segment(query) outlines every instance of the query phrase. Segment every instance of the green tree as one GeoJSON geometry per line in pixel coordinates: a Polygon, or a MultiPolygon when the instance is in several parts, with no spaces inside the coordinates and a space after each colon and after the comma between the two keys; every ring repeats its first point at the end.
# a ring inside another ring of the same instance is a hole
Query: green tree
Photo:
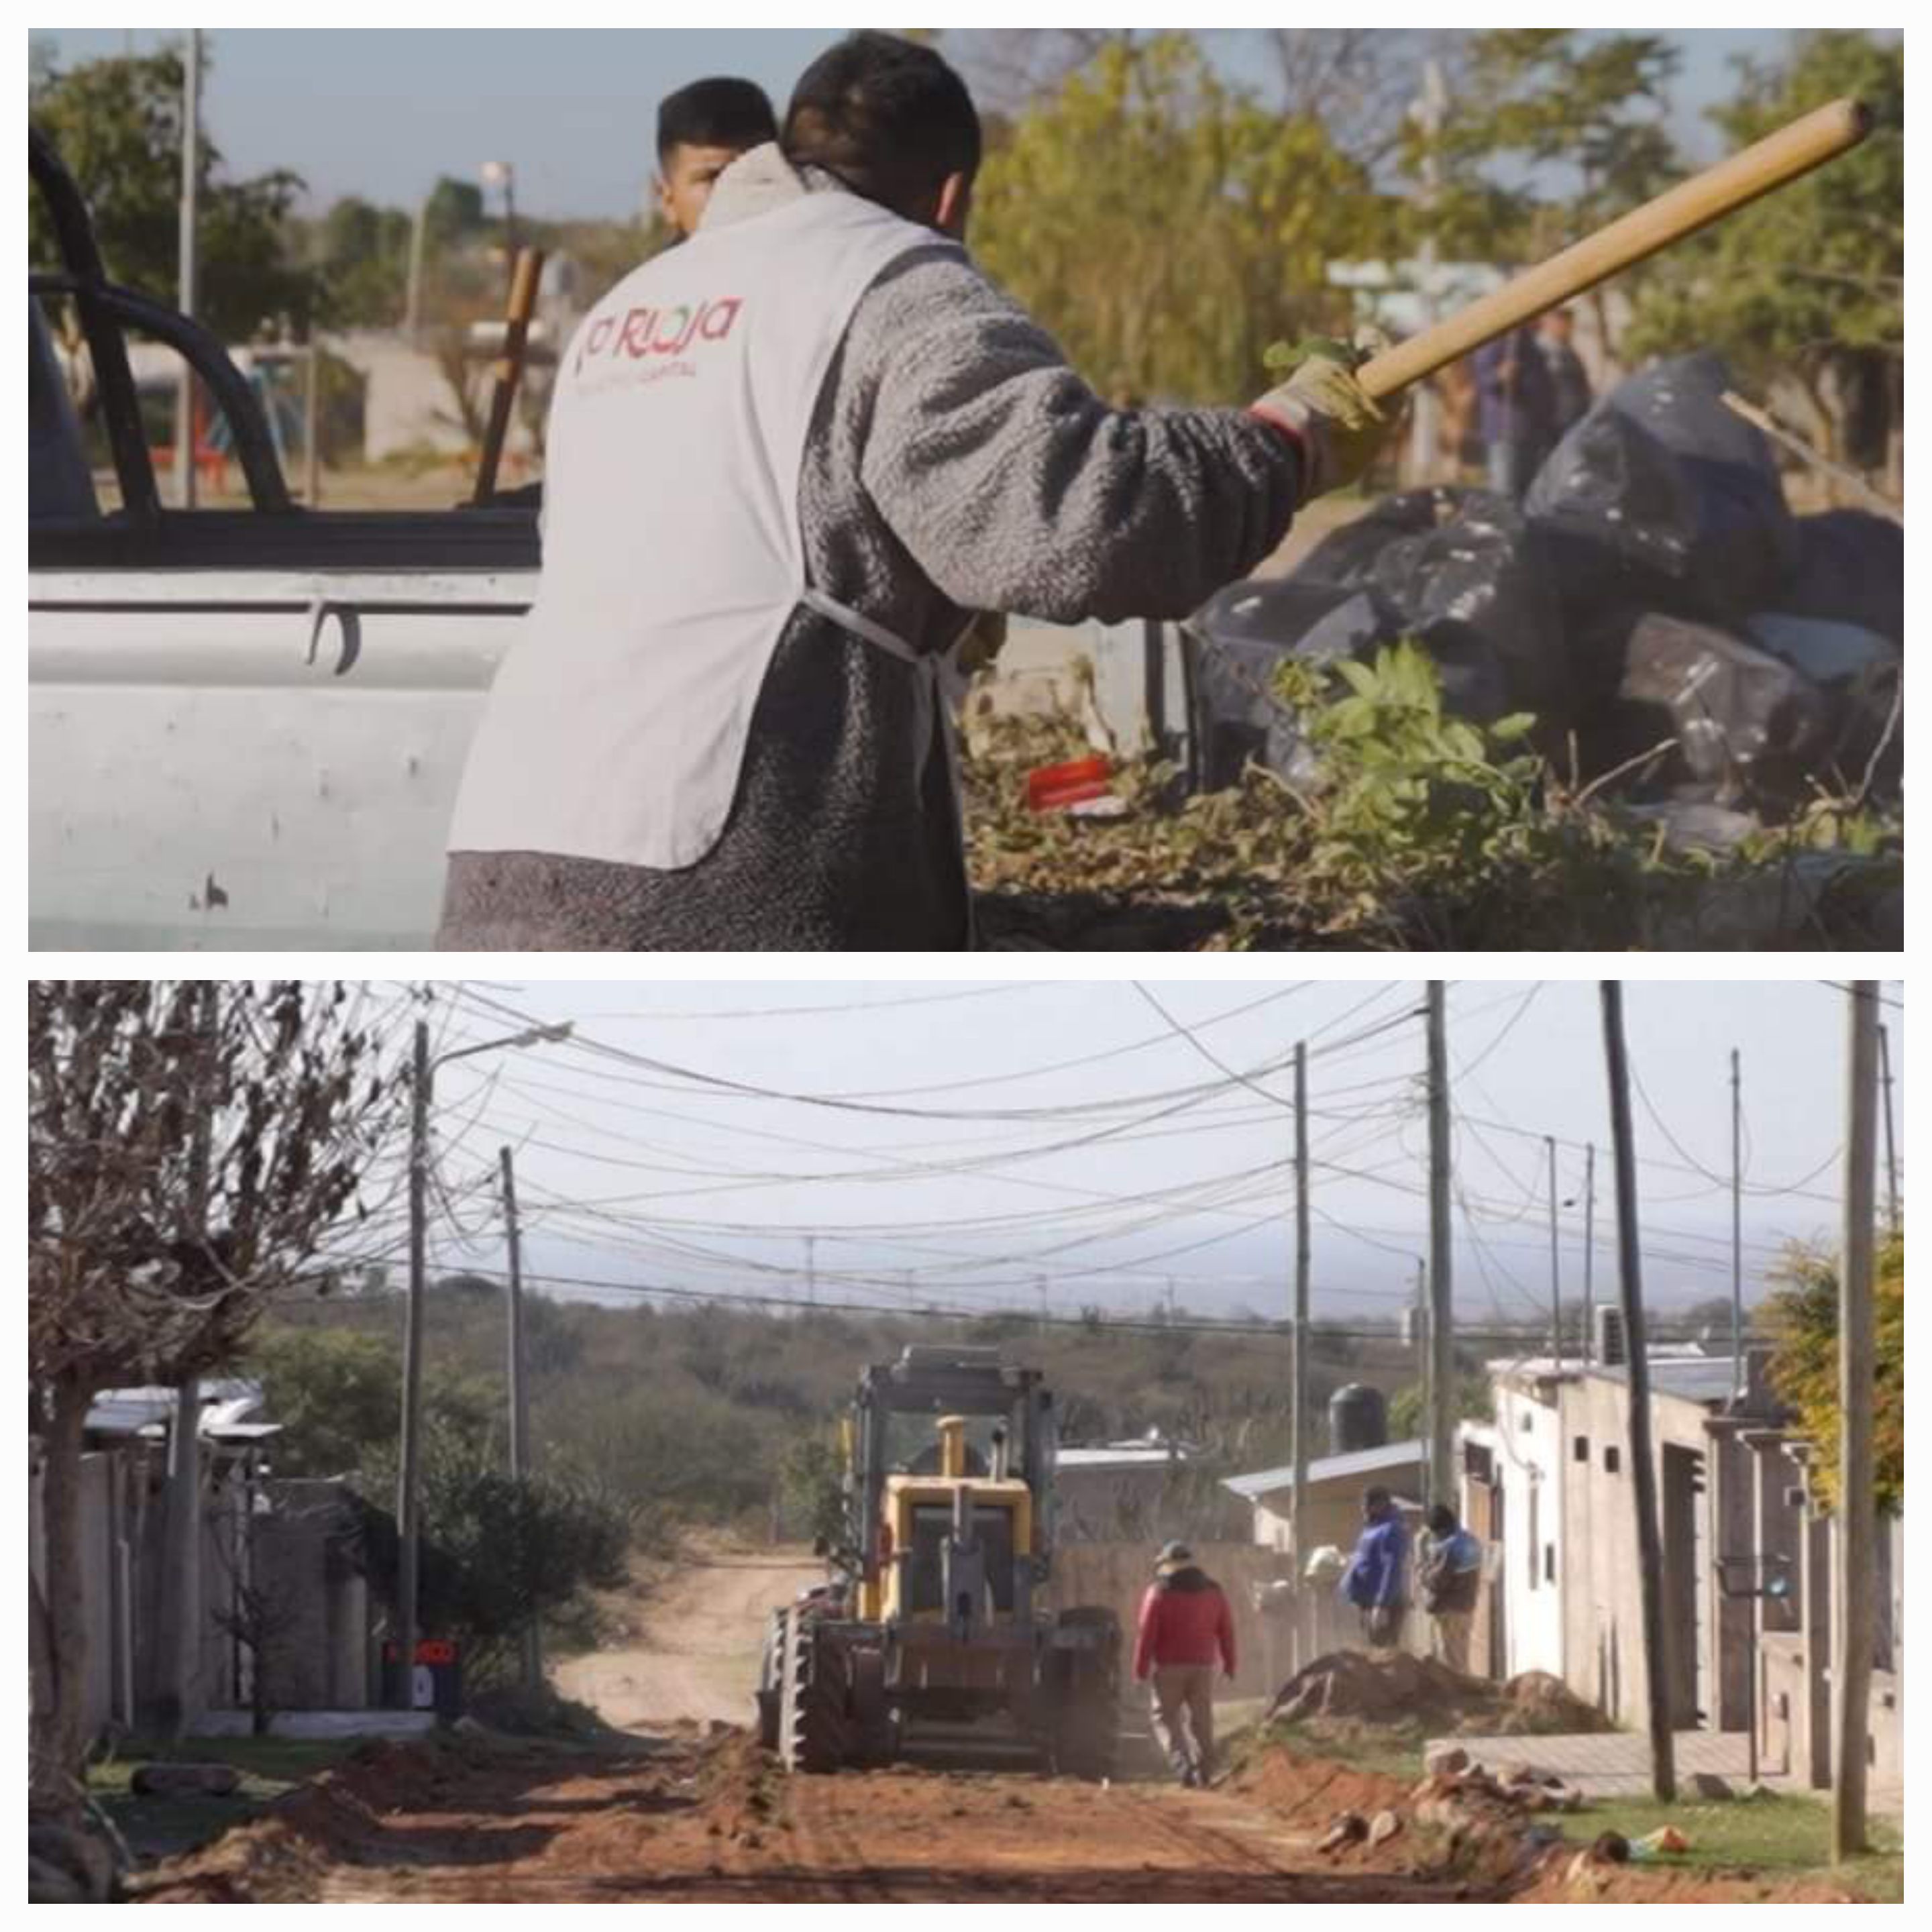
{"type": "MultiPolygon", "coordinates": [[[[1419,1439],[1428,1433],[1424,1390],[1420,1382],[1400,1388],[1389,1400],[1389,1425],[1392,1440],[1402,1441],[1419,1439]]],[[[1465,1371],[1458,1378],[1456,1413],[1458,1420],[1486,1423],[1494,1420],[1492,1385],[1485,1374],[1465,1371]]]]}
{"type": "Polygon", "coordinates": [[[1844,94],[1860,98],[1873,112],[1874,130],[1863,145],[1660,257],[1644,286],[1631,345],[1641,353],[1667,353],[1703,346],[1721,350],[1744,381],[1760,386],[1786,376],[1803,388],[1814,418],[1813,428],[1829,455],[1872,460],[1873,451],[1851,449],[1856,422],[1876,392],[1892,424],[1901,421],[1904,334],[1904,51],[1902,40],[1882,40],[1859,31],[1807,34],[1783,64],[1743,64],[1737,94],[1712,116],[1732,146],[1745,146],[1801,114],[1844,94]]]}
{"type": "MultiPolygon", "coordinates": [[[[30,121],[53,141],[90,208],[106,268],[113,278],[163,302],[178,303],[183,64],[179,53],[172,50],[88,62],[62,72],[50,61],[29,90],[30,121]]],[[[204,131],[201,138],[200,278],[197,318],[228,341],[242,341],[289,320],[304,326],[314,304],[312,280],[287,254],[286,219],[303,184],[296,173],[280,169],[241,182],[223,178],[221,155],[204,131]]],[[[30,188],[30,261],[34,268],[56,269],[61,266],[50,220],[37,191],[30,188]]]]}
{"type": "MultiPolygon", "coordinates": [[[[1434,148],[1442,187],[1432,208],[1416,200],[1409,218],[1416,236],[1432,236],[1443,256],[1516,265],[1547,256],[1655,196],[1678,177],[1681,166],[1666,124],[1669,88],[1680,63],[1678,49],[1665,36],[1558,28],[1485,29],[1470,35],[1462,51],[1450,111],[1434,148]]],[[[1412,124],[1402,142],[1408,172],[1420,178],[1428,148],[1423,130],[1412,124]]],[[[1602,292],[1590,295],[1602,340],[1610,340],[1602,292]]]]}
{"type": "MultiPolygon", "coordinates": [[[[1796,1412],[1799,1429],[1814,1451],[1817,1490],[1828,1507],[1837,1499],[1840,1411],[1839,1400],[1838,1269],[1835,1257],[1811,1247],[1792,1249],[1775,1277],[1778,1285],[1764,1307],[1766,1324],[1776,1343],[1770,1369],[1773,1386],[1796,1412]]],[[[1904,1239],[1902,1230],[1882,1239],[1876,1258],[1874,1295],[1876,1335],[1876,1377],[1874,1397],[1874,1445],[1877,1506],[1893,1514],[1903,1510],[1904,1464],[1904,1239]]]]}
{"type": "Polygon", "coordinates": [[[1130,44],[1110,43],[1050,98],[1027,110],[986,164],[976,201],[975,249],[991,272],[1058,334],[1073,364],[1104,391],[1131,400],[1170,396],[1204,401],[1246,400],[1266,382],[1263,352],[1279,339],[1334,331],[1343,313],[1326,285],[1327,263],[1340,255],[1376,251],[1379,204],[1362,169],[1339,154],[1313,118],[1283,119],[1218,76],[1191,37],[1167,33],[1130,44]]]}
{"type": "MultiPolygon", "coordinates": [[[[400,1427],[402,1361],[394,1338],[341,1330],[280,1328],[260,1334],[250,1347],[245,1367],[262,1380],[268,1419],[283,1425],[273,1453],[279,1474],[320,1477],[360,1474],[374,1493],[385,1493],[392,1480],[400,1427]]],[[[482,1459],[500,1451],[503,1442],[505,1397],[500,1384],[460,1373],[431,1370],[425,1374],[423,1399],[426,1425],[482,1459]]]]}

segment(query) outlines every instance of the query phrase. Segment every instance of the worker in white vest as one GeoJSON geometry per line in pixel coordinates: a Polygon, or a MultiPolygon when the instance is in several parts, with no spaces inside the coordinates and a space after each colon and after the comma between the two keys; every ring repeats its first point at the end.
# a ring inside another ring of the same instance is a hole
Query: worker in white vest
{"type": "Polygon", "coordinates": [[[1276,548],[1300,505],[1361,472],[1387,425],[1338,363],[1312,362],[1250,410],[1114,410],[1087,388],[1044,332],[980,274],[962,247],[980,152],[980,123],[964,86],[930,47],[865,32],[838,43],[799,82],[779,146],[754,149],[720,178],[697,236],[634,271],[588,315],[561,359],[548,431],[542,577],[536,606],[496,679],[470,757],[453,826],[441,944],[448,950],[910,949],[966,945],[971,922],[944,693],[950,656],[980,611],[1018,611],[1052,621],[1183,616],[1276,548]]]}

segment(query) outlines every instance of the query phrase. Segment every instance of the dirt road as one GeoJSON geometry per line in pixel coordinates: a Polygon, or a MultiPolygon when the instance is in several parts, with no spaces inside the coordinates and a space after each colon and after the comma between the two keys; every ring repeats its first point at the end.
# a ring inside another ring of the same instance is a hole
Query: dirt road
{"type": "MultiPolygon", "coordinates": [[[[1138,1709],[1129,1718],[1121,1778],[1100,1786],[1020,1770],[902,1768],[820,1777],[785,1774],[734,1720],[747,1719],[766,1612],[820,1573],[802,1552],[704,1551],[654,1583],[624,1646],[572,1660],[558,1672],[561,1687],[626,1732],[598,1748],[452,1732],[414,1744],[374,1743],[202,1850],[161,1867],[142,1891],[158,1901],[476,1902],[718,1901],[1461,1902],[1566,1895],[1525,1868],[1515,1837],[1450,1858],[1443,1837],[1417,1824],[1406,1785],[1372,1772],[1272,1750],[1212,1792],[1185,1792],[1162,1780],[1138,1709]],[[1385,1812],[1400,1822],[1386,1841],[1321,1849],[1339,1814],[1366,1821],[1385,1812]]],[[[1696,1898],[1763,1897],[1767,1888],[1702,1883],[1696,1898]]]]}
{"type": "Polygon", "coordinates": [[[606,1722],[620,1729],[647,1732],[682,1721],[747,1723],[750,1716],[768,1612],[824,1578],[824,1564],[804,1550],[781,1547],[768,1550],[700,1550],[658,1577],[634,1612],[635,1636],[622,1646],[568,1660],[554,1672],[561,1693],[596,1710],[606,1722]]]}

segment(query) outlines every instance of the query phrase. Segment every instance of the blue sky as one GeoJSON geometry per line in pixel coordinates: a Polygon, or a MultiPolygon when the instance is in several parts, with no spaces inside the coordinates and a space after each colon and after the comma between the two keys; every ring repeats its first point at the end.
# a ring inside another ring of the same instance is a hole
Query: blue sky
{"type": "MultiPolygon", "coordinates": [[[[728,70],[754,77],[781,100],[801,68],[839,28],[704,30],[222,29],[210,32],[212,67],[206,106],[212,134],[233,171],[243,175],[286,165],[303,176],[319,204],[350,192],[398,206],[412,202],[442,173],[472,178],[482,162],[506,158],[515,166],[519,204],[536,214],[626,216],[638,209],[649,172],[654,104],[664,92],[704,74],[728,70]]],[[[1729,62],[1740,52],[1774,55],[1786,36],[1781,30],[1712,28],[1678,31],[1685,56],[1676,116],[1680,135],[1698,159],[1715,154],[1701,110],[1729,90],[1729,62]]],[[[66,64],[165,38],[159,31],[31,29],[56,40],[66,64]]],[[[1263,80],[1262,58],[1246,32],[1216,29],[1208,36],[1232,70],[1263,80]]]]}
{"type": "MultiPolygon", "coordinates": [[[[445,1208],[435,1238],[439,1266],[502,1265],[491,1178],[499,1146],[513,1144],[536,1274],[749,1293],[794,1291],[811,1233],[824,1295],[970,1306],[1150,1309],[1174,1279],[1179,1303],[1202,1313],[1282,1310],[1292,1281],[1289,1079],[1279,1066],[1298,1038],[1310,1042],[1316,1313],[1386,1316],[1400,1306],[1427,1240],[1420,982],[1152,982],[1155,1000],[1200,1040],[1192,1044],[1132,982],[539,982],[448,989],[436,1022],[445,1046],[500,1039],[529,1016],[577,1022],[576,1040],[460,1060],[436,1084],[445,1208]],[[1253,1082],[1227,1082],[1208,1054],[1253,1082]]],[[[1820,982],[1663,982],[1627,986],[1648,1293],[1660,1308],[1729,1294],[1730,1050],[1742,1054],[1749,1292],[1787,1239],[1836,1240],[1846,1002],[1820,982]]],[[[1458,982],[1448,993],[1458,1182],[1456,1304],[1470,1315],[1534,1316],[1549,1304],[1546,1134],[1557,1136],[1560,1264],[1567,1297],[1581,1292],[1586,1144],[1597,1147],[1596,1290],[1614,1292],[1607,1115],[1597,984],[1458,982]]],[[[1903,1131],[1904,1013],[1897,985],[1886,988],[1903,1131]]]]}

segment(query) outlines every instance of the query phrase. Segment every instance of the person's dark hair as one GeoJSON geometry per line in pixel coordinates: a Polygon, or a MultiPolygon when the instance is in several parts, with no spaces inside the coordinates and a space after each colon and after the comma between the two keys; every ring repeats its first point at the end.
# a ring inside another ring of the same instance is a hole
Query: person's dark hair
{"type": "Polygon", "coordinates": [[[697,81],[664,98],[658,110],[657,152],[661,165],[668,161],[673,149],[680,146],[746,149],[777,140],[778,132],[775,110],[762,88],[748,80],[716,76],[697,81]]]}
{"type": "Polygon", "coordinates": [[[1432,1533],[1438,1536],[1445,1536],[1453,1534],[1457,1528],[1457,1519],[1454,1512],[1446,1504],[1438,1503],[1432,1507],[1428,1514],[1427,1525],[1432,1533]]]}
{"type": "Polygon", "coordinates": [[[786,157],[796,166],[816,166],[838,177],[854,191],[903,215],[920,212],[949,176],[973,178],[981,164],[982,140],[979,117],[964,82],[936,51],[918,43],[878,31],[861,30],[841,40],[814,61],[800,80],[790,102],[782,140],[786,157]]]}
{"type": "Polygon", "coordinates": [[[1390,1492],[1385,1488],[1379,1486],[1371,1486],[1365,1490],[1363,1500],[1365,1510],[1388,1506],[1392,1500],[1390,1492]]]}

